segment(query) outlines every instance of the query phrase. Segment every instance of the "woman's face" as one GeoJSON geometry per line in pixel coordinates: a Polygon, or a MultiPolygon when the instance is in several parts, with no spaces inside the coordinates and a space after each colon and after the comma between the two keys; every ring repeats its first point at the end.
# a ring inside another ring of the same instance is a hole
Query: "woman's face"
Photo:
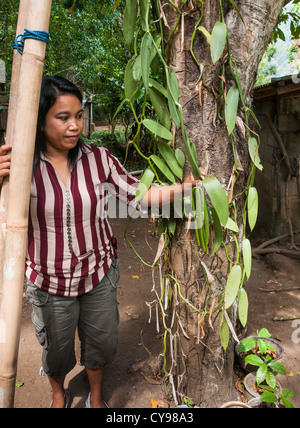
{"type": "Polygon", "coordinates": [[[67,155],[68,151],[76,146],[77,143],[81,136],[83,129],[83,111],[81,102],[75,95],[64,95],[57,98],[56,103],[51,107],[46,116],[45,125],[43,129],[46,141],[46,154],[62,154],[67,155]]]}

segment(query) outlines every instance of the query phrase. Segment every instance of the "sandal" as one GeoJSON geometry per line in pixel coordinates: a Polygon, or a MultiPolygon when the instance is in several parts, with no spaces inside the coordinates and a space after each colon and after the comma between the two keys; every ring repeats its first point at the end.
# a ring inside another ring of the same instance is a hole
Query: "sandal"
{"type": "MultiPolygon", "coordinates": [[[[85,405],[86,408],[90,408],[90,392],[86,400],[85,405]]],[[[104,401],[103,401],[106,407],[109,408],[109,405],[104,401]]]]}

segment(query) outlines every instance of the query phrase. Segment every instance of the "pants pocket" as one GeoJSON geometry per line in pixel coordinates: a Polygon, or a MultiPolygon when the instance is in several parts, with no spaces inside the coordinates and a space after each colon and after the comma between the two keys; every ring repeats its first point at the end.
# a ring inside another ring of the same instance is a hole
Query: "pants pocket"
{"type": "Polygon", "coordinates": [[[43,290],[33,284],[29,281],[27,281],[27,286],[26,293],[27,297],[32,305],[33,312],[32,313],[32,320],[34,327],[36,337],[39,343],[44,349],[48,350],[49,346],[49,335],[44,320],[43,322],[44,317],[44,313],[43,309],[49,301],[49,294],[43,290]]]}
{"type": "Polygon", "coordinates": [[[109,270],[106,275],[113,289],[116,290],[118,284],[120,279],[120,271],[117,259],[113,259],[111,266],[109,270]]]}
{"type": "Polygon", "coordinates": [[[38,317],[34,311],[33,310],[32,317],[32,321],[34,325],[35,333],[37,339],[39,343],[44,349],[48,350],[49,346],[49,339],[48,335],[47,328],[44,324],[38,317]]]}
{"type": "Polygon", "coordinates": [[[30,302],[34,305],[38,307],[42,307],[43,306],[47,303],[49,298],[49,294],[45,291],[41,289],[33,284],[29,282],[27,282],[26,296],[27,296],[30,302]]]}

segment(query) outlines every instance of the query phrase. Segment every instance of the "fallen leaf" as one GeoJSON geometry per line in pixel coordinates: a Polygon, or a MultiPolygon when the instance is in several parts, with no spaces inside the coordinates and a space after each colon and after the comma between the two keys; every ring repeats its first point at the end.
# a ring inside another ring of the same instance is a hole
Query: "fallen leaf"
{"type": "Polygon", "coordinates": [[[16,382],[15,386],[18,388],[22,388],[20,387],[24,386],[24,382],[16,382]]]}
{"type": "Polygon", "coordinates": [[[131,275],[133,279],[139,279],[139,276],[137,275],[131,275]]]}
{"type": "Polygon", "coordinates": [[[293,377],[295,375],[300,374],[300,371],[296,371],[296,372],[291,371],[285,376],[289,377],[293,377]]]}
{"type": "Polygon", "coordinates": [[[162,400],[158,400],[158,408],[166,408],[167,406],[167,404],[162,400]]]}
{"type": "Polygon", "coordinates": [[[235,383],[237,384],[235,385],[237,390],[242,394],[244,393],[244,387],[243,383],[239,380],[235,383]]]}
{"type": "Polygon", "coordinates": [[[151,398],[151,404],[152,408],[157,408],[158,406],[158,401],[157,401],[153,398],[151,398]]]}

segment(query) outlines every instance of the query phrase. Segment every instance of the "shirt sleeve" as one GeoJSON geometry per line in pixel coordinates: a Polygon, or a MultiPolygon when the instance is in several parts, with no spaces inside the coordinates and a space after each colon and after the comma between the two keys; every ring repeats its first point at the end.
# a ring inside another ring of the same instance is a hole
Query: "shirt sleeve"
{"type": "Polygon", "coordinates": [[[122,165],[119,160],[115,157],[107,150],[106,151],[109,169],[109,173],[108,182],[111,186],[112,192],[117,198],[134,209],[140,211],[141,207],[140,202],[135,201],[136,192],[139,184],[139,180],[128,172],[122,165]]]}

